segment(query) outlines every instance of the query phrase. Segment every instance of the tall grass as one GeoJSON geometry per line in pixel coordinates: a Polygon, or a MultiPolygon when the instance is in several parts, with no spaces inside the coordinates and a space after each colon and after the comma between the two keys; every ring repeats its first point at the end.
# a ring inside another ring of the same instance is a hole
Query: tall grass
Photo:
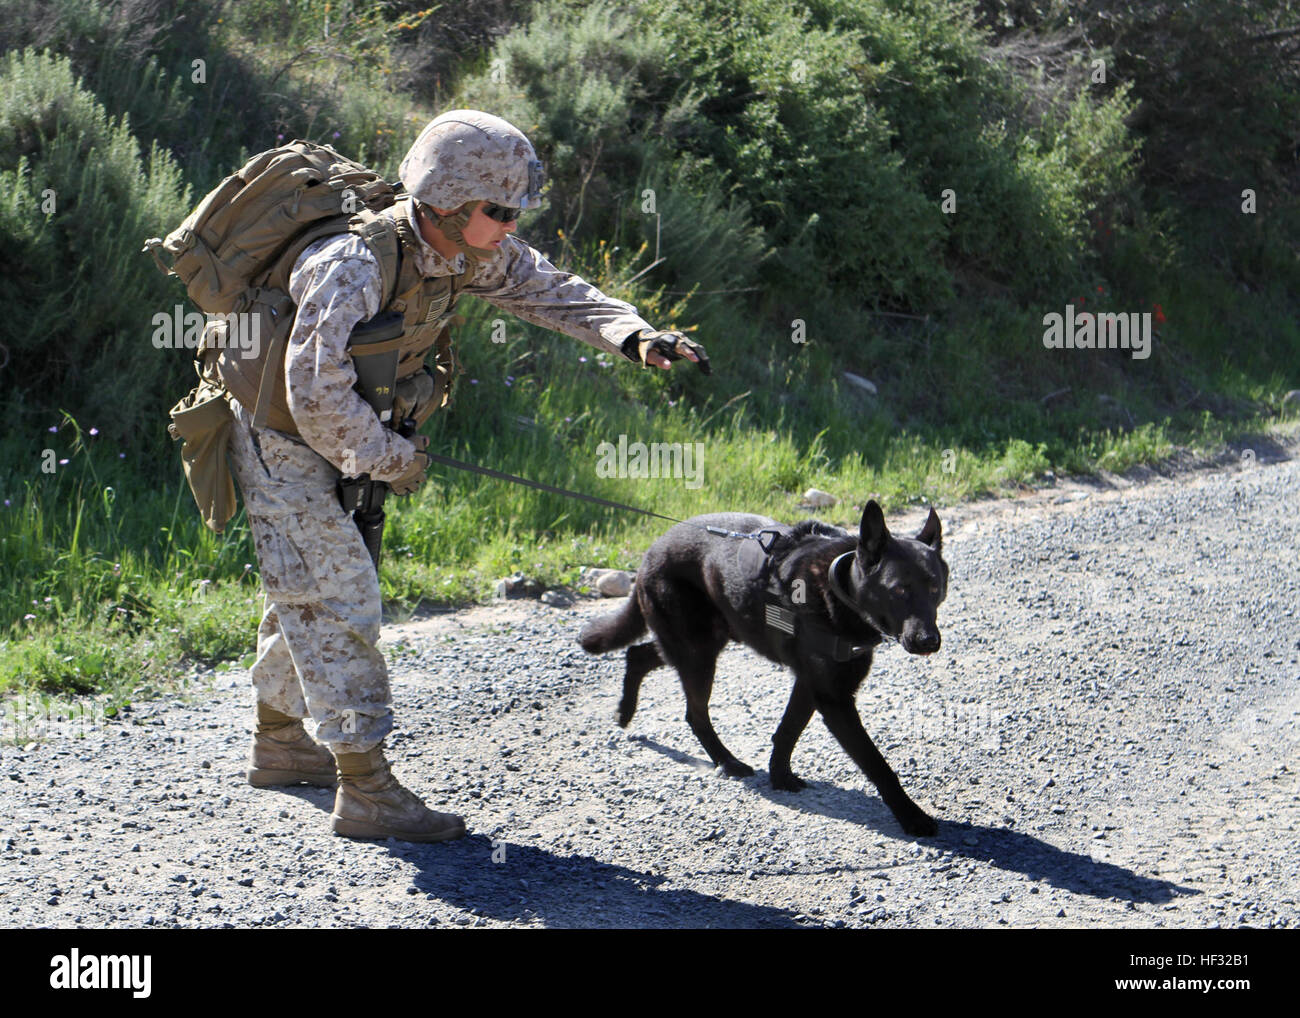
{"type": "Polygon", "coordinates": [[[66,415],[48,428],[34,456],[29,437],[8,433],[0,447],[0,461],[6,464],[0,520],[0,569],[8,578],[0,593],[4,640],[0,644],[0,689],[40,687],[49,690],[108,690],[117,695],[143,682],[160,686],[182,659],[212,664],[248,650],[250,626],[256,627],[256,571],[241,515],[221,537],[208,531],[197,517],[183,481],[158,487],[142,482],[149,472],[66,415]]]}

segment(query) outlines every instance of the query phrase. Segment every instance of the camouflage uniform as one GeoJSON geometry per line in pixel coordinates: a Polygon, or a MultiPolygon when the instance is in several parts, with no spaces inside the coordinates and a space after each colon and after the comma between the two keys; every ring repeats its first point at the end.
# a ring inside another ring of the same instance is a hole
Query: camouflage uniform
{"type": "MultiPolygon", "coordinates": [[[[251,426],[252,412],[236,403],[230,458],[245,501],[266,595],[252,679],[260,701],[291,717],[311,716],[318,725],[317,738],[337,753],[363,753],[380,743],[393,726],[385,661],[376,646],[380,630],[380,594],[375,571],[356,527],[339,505],[335,485],[343,471],[390,482],[413,466],[414,446],[384,426],[353,388],[357,378],[346,346],[353,326],[381,310],[380,266],[360,237],[344,234],[310,244],[297,261],[290,278],[290,294],[298,309],[285,357],[288,404],[302,437],[251,426]]],[[[608,297],[577,276],[558,270],[526,243],[508,235],[490,256],[482,260],[464,293],[479,296],[531,323],[562,332],[603,351],[623,357],[621,342],[635,331],[652,329],[628,304],[608,297]]],[[[448,261],[420,237],[415,261],[424,277],[463,273],[465,253],[448,261]]],[[[401,202],[389,214],[411,216],[410,202],[401,202]]]]}

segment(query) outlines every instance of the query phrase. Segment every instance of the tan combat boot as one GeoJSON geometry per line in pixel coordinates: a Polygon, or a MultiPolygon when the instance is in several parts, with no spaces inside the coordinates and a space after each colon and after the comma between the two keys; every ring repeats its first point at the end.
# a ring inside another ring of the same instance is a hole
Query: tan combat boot
{"type": "Polygon", "coordinates": [[[313,741],[304,730],[301,719],[293,718],[259,702],[257,706],[257,726],[249,759],[247,779],[255,788],[303,783],[332,789],[337,781],[334,758],[329,750],[313,741]]]}
{"type": "Polygon", "coordinates": [[[402,841],[433,842],[460,838],[467,832],[460,816],[432,811],[414,794],[401,785],[392,774],[381,744],[364,753],[337,753],[339,782],[332,819],[332,829],[336,834],[353,838],[395,838],[402,841]]]}

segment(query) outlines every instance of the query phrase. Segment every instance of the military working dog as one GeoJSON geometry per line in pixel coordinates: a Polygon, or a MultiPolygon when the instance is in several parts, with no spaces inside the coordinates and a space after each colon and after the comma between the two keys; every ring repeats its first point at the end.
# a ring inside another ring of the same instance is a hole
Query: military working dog
{"type": "Polygon", "coordinates": [[[907,834],[932,837],[938,824],[908,797],[895,774],[863,728],[853,698],[871,666],[874,649],[885,639],[897,641],[909,654],[933,654],[941,645],[935,614],[947,594],[948,567],[941,555],[941,522],[933,509],[915,538],[896,537],[887,530],[881,508],[871,500],[864,507],[858,535],[814,520],[788,526],[758,515],[735,513],[701,515],[674,526],[648,548],[638,571],[634,591],[620,611],[593,621],[582,630],[580,644],[593,655],[627,646],[623,693],[617,722],[626,728],[634,713],[642,679],[665,662],[677,670],[687,699],[687,722],[714,763],[731,776],[746,777],[755,772],[726,749],[711,724],[708,708],[718,654],[733,639],[792,669],[795,679],[788,705],[774,735],[768,775],[774,788],[795,791],[805,786],[789,767],[793,747],[816,710],[832,734],[871,780],[907,834]],[[654,639],[628,646],[649,628],[654,639]]]}

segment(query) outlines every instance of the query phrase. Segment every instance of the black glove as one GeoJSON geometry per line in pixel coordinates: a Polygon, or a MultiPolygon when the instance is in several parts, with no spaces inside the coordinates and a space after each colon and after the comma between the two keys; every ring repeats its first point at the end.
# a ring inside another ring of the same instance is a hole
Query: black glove
{"type": "Polygon", "coordinates": [[[670,361],[685,359],[687,350],[694,353],[698,359],[697,364],[704,375],[711,375],[711,366],[705,348],[699,343],[687,337],[679,331],[640,330],[626,338],[622,345],[623,354],[631,359],[639,359],[643,365],[647,365],[647,355],[652,350],[670,361]]]}

